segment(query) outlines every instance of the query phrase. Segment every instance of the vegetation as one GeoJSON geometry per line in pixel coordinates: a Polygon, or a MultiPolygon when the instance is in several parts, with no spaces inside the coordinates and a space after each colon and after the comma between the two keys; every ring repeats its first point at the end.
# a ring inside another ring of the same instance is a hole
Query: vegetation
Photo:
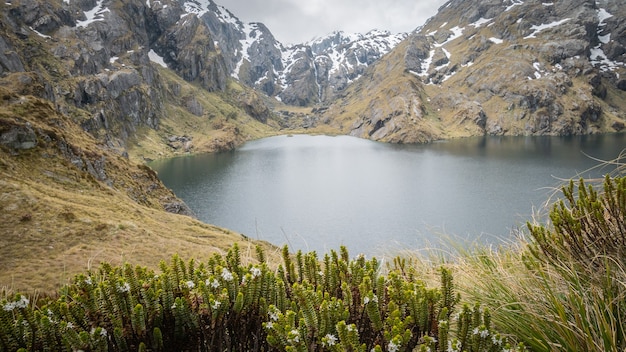
{"type": "Polygon", "coordinates": [[[563,188],[564,200],[556,203],[550,213],[553,227],[536,224],[528,224],[532,239],[520,243],[517,247],[498,251],[484,248],[462,253],[455,264],[455,273],[459,283],[459,289],[470,300],[477,301],[490,310],[493,323],[507,333],[513,334],[535,351],[623,351],[626,347],[626,337],[624,329],[626,321],[626,283],[625,259],[623,251],[625,238],[624,223],[626,216],[626,177],[607,177],[600,189],[581,180],[577,185],[573,181],[563,188]]]}
{"type": "Polygon", "coordinates": [[[385,265],[375,258],[349,257],[347,249],[332,251],[320,260],[315,252],[291,255],[286,246],[282,252],[282,264],[274,269],[262,248],[257,247],[255,264],[243,264],[238,244],[234,246],[225,255],[215,254],[205,262],[185,261],[175,254],[169,263],[162,262],[158,272],[128,264],[115,267],[105,262],[96,270],[79,275],[53,297],[30,298],[20,294],[7,296],[0,303],[0,350],[164,351],[173,349],[207,351],[240,350],[273,351],[504,351],[529,349],[536,351],[620,351],[625,349],[626,295],[623,247],[626,212],[626,177],[607,177],[600,188],[582,181],[563,186],[564,200],[556,203],[549,214],[553,225],[528,224],[531,238],[506,249],[480,248],[463,252],[447,264],[436,268],[438,286],[428,284],[428,275],[435,267],[410,258],[397,258],[385,265]]]}
{"type": "Polygon", "coordinates": [[[305,351],[309,350],[344,351],[411,351],[416,346],[423,351],[493,351],[510,350],[505,338],[493,331],[488,310],[475,306],[464,305],[460,310],[456,309],[459,297],[455,292],[451,271],[440,268],[440,288],[430,288],[417,278],[415,268],[407,267],[405,261],[396,259],[384,275],[382,263],[375,259],[367,260],[362,256],[350,260],[346,248],[326,255],[321,264],[314,252],[306,254],[299,252],[293,259],[285,246],[283,253],[283,265],[271,271],[259,246],[257,251],[259,264],[242,265],[238,246],[234,245],[225,256],[215,255],[204,264],[192,260],[185,262],[175,255],[169,264],[162,261],[159,274],[145,268],[126,265],[115,267],[105,263],[98,270],[76,276],[72,283],[60,290],[58,298],[41,298],[34,303],[20,293],[0,303],[0,349],[6,351],[25,350],[156,351],[179,350],[220,351],[226,350],[251,351],[305,351]]]}

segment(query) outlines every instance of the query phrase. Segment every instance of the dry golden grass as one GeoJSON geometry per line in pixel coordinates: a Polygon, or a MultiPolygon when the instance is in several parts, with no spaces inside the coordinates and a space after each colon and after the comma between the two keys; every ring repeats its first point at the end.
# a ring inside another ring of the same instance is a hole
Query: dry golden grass
{"type": "MultiPolygon", "coordinates": [[[[187,216],[173,214],[163,211],[163,204],[177,200],[173,193],[162,185],[151,170],[144,166],[133,163],[98,146],[95,140],[67,118],[57,114],[47,102],[31,97],[19,97],[2,90],[3,99],[0,108],[0,134],[15,126],[31,125],[38,136],[38,147],[28,150],[16,151],[4,147],[0,148],[0,266],[0,288],[10,291],[48,291],[57,288],[74,275],[105,261],[117,264],[125,262],[152,267],[178,253],[182,256],[202,260],[214,253],[223,251],[237,241],[244,248],[257,245],[238,234],[206,224],[187,216]],[[104,158],[108,185],[72,164],[61,150],[60,145],[66,145],[75,155],[87,160],[104,158]]],[[[261,243],[270,257],[275,251],[268,243],[261,243]]]]}

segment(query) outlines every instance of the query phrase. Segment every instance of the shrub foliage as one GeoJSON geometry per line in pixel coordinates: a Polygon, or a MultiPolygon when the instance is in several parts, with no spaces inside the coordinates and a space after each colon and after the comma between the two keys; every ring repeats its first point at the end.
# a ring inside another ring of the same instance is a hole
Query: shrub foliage
{"type": "Polygon", "coordinates": [[[587,268],[594,270],[603,265],[602,261],[609,258],[622,265],[626,264],[626,177],[611,178],[608,174],[603,182],[603,191],[599,192],[590,184],[586,184],[582,178],[576,187],[574,181],[570,181],[569,185],[562,188],[565,200],[561,200],[554,205],[550,214],[553,230],[541,225],[528,225],[532,235],[536,241],[535,256],[541,259],[553,262],[560,262],[573,260],[587,268]]]}
{"type": "Polygon", "coordinates": [[[77,276],[53,298],[43,298],[34,303],[20,293],[2,301],[0,312],[0,351],[77,351],[358,351],[498,351],[511,348],[491,327],[489,312],[477,306],[465,305],[456,310],[460,298],[455,292],[451,272],[443,267],[440,271],[441,287],[431,288],[417,278],[415,269],[399,258],[384,268],[376,258],[368,260],[362,256],[351,259],[346,249],[331,252],[319,260],[316,253],[290,255],[286,246],[283,250],[283,264],[271,271],[262,251],[257,249],[259,263],[243,265],[238,248],[235,244],[226,255],[216,255],[204,264],[174,256],[169,263],[162,262],[158,273],[142,267],[101,265],[98,270],[77,276]]]}

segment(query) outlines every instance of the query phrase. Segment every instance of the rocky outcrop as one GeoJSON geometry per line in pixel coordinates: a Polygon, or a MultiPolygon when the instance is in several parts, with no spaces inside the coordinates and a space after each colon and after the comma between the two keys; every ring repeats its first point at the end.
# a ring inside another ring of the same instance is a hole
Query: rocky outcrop
{"type": "Polygon", "coordinates": [[[186,80],[190,82],[198,81],[201,86],[209,91],[224,90],[226,86],[227,70],[224,59],[216,50],[212,36],[208,30],[197,17],[188,15],[181,23],[168,29],[156,43],[155,52],[161,53],[169,67],[186,80]]]}

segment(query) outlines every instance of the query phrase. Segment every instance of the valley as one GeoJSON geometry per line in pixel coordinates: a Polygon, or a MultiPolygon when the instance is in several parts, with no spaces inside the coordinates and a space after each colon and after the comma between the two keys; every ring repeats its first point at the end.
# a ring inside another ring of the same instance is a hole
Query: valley
{"type": "MultiPolygon", "coordinates": [[[[244,23],[226,8],[208,0],[117,1],[103,0],[13,0],[0,3],[0,181],[2,185],[0,255],[0,286],[8,290],[50,290],[100,261],[125,262],[154,267],[160,259],[176,252],[203,259],[237,241],[248,241],[240,234],[199,222],[185,204],[161,183],[145,162],[178,156],[229,151],[253,139],[284,134],[348,135],[384,142],[406,144],[472,136],[566,136],[621,132],[626,124],[626,9],[616,0],[554,2],[496,0],[448,1],[432,19],[413,32],[394,34],[380,30],[362,34],[335,32],[306,43],[287,47],[274,39],[270,29],[259,23],[244,23]]],[[[270,254],[276,249],[265,242],[270,254]]]]}

